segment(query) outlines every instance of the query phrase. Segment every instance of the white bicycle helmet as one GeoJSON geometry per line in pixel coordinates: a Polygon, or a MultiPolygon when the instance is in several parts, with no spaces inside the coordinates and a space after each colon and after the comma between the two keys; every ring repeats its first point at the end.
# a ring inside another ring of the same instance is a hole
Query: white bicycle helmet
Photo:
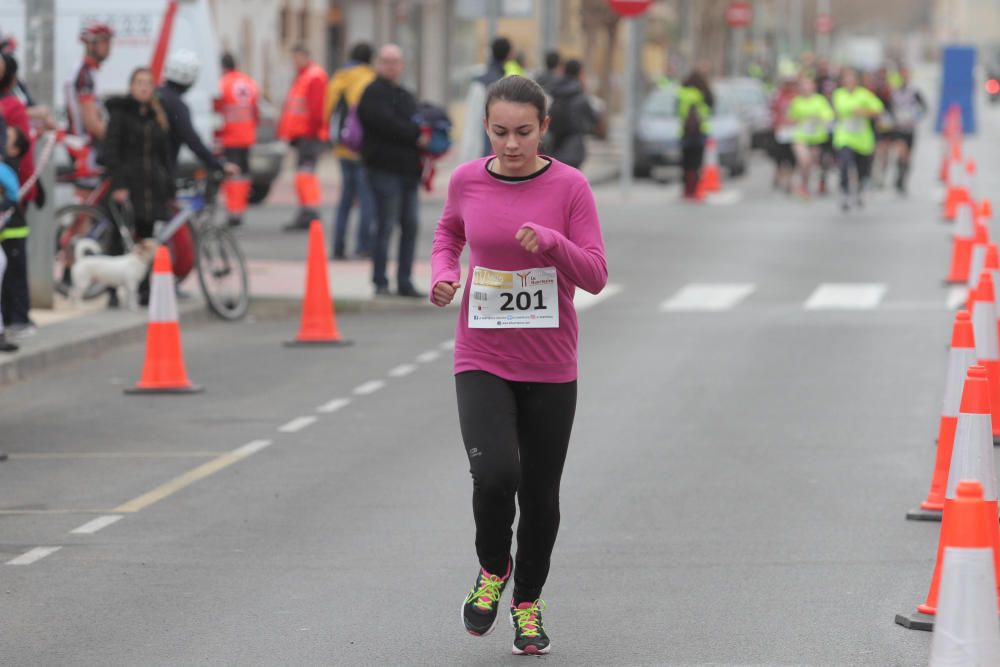
{"type": "Polygon", "coordinates": [[[197,56],[194,52],[187,50],[176,50],[169,54],[165,63],[164,70],[164,79],[175,83],[182,86],[190,86],[195,82],[198,76],[200,67],[199,61],[197,56]]]}

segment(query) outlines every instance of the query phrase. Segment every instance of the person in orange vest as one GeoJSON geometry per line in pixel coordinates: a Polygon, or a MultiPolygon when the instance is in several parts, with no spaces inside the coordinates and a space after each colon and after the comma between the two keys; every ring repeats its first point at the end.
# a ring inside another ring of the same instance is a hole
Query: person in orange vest
{"type": "Polygon", "coordinates": [[[295,182],[299,208],[297,216],[283,228],[287,231],[307,230],[312,220],[319,218],[318,206],[321,198],[320,184],[315,172],[318,159],[328,136],[328,130],[324,116],[324,106],[327,74],[319,65],[312,61],[306,46],[298,45],[292,51],[294,63],[297,69],[297,75],[288,93],[278,127],[278,137],[287,141],[296,149],[297,157],[295,182]]]}
{"type": "Polygon", "coordinates": [[[221,58],[223,73],[219,85],[220,96],[217,101],[217,110],[222,114],[223,124],[218,136],[226,161],[236,164],[240,169],[240,176],[227,178],[222,185],[230,226],[239,226],[246,210],[251,187],[249,158],[250,148],[256,143],[256,129],[259,118],[257,84],[250,76],[236,69],[236,63],[232,54],[226,53],[221,58]]]}

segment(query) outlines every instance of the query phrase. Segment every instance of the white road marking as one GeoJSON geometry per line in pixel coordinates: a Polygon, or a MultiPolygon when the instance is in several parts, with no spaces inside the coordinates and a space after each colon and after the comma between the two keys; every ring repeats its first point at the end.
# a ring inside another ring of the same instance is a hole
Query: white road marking
{"type": "Polygon", "coordinates": [[[353,390],[354,395],[369,395],[379,390],[385,386],[385,381],[381,380],[372,380],[360,385],[353,390]]]}
{"type": "Polygon", "coordinates": [[[249,456],[262,450],[272,444],[272,440],[255,440],[232,451],[232,453],[241,457],[249,456]]]}
{"type": "Polygon", "coordinates": [[[403,364],[391,369],[388,373],[389,376],[395,378],[400,378],[410,374],[418,368],[412,364],[403,364]]]}
{"type": "Polygon", "coordinates": [[[337,411],[350,404],[351,400],[346,398],[338,398],[330,401],[318,407],[317,406],[317,411],[323,413],[332,413],[337,411]]]}
{"type": "Polygon", "coordinates": [[[881,301],[886,291],[886,285],[881,283],[823,283],[815,290],[804,305],[806,310],[868,310],[876,308],[881,301]]]}
{"type": "Polygon", "coordinates": [[[709,311],[721,311],[733,308],[750,295],[757,287],[751,283],[693,283],[683,287],[672,297],[660,304],[660,310],[664,312],[709,311]]]}
{"type": "Polygon", "coordinates": [[[7,562],[7,565],[30,565],[60,550],[61,546],[55,547],[37,547],[7,562]]]}
{"type": "Polygon", "coordinates": [[[441,343],[440,348],[445,351],[449,351],[454,349],[455,343],[454,339],[450,339],[441,343]]]}
{"type": "Polygon", "coordinates": [[[117,522],[123,518],[123,515],[106,515],[94,519],[71,531],[71,534],[93,534],[104,528],[109,526],[117,522]]]}
{"type": "Polygon", "coordinates": [[[946,307],[951,310],[955,310],[958,309],[966,303],[968,296],[968,288],[961,286],[954,286],[949,289],[946,303],[946,307]]]}
{"type": "Polygon", "coordinates": [[[429,363],[435,361],[440,355],[440,351],[433,350],[422,353],[416,357],[416,360],[421,363],[429,363]]]}
{"type": "Polygon", "coordinates": [[[599,294],[595,295],[581,289],[577,289],[574,296],[574,307],[576,311],[583,311],[601,302],[614,296],[622,291],[622,286],[615,284],[607,284],[599,294]]]}
{"type": "Polygon", "coordinates": [[[311,425],[317,421],[317,417],[313,416],[300,416],[279,427],[277,431],[285,433],[295,433],[304,429],[311,425]]]}

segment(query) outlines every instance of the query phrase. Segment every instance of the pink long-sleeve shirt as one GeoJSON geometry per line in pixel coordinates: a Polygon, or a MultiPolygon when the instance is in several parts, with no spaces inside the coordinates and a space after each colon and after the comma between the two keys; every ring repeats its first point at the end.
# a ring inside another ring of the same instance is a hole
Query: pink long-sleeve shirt
{"type": "Polygon", "coordinates": [[[481,370],[512,381],[562,383],[577,379],[578,320],[572,303],[576,287],[597,295],[607,283],[607,269],[602,236],[594,198],[586,179],[579,171],[555,160],[542,173],[527,181],[504,181],[489,173],[485,165],[492,156],[460,165],[451,176],[447,200],[435,232],[432,254],[432,288],[440,282],[461,282],[460,258],[466,242],[470,248],[467,280],[473,267],[510,271],[554,266],[558,275],[559,328],[470,329],[468,323],[469,289],[465,289],[456,328],[454,372],[481,370]],[[541,250],[536,254],[523,249],[514,234],[524,226],[533,229],[541,250]]]}

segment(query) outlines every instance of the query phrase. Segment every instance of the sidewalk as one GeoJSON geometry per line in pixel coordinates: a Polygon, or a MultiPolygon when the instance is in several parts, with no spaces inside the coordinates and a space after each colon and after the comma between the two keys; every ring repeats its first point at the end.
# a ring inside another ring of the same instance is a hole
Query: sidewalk
{"type": "MultiPolygon", "coordinates": [[[[0,355],[0,386],[27,379],[49,368],[85,358],[91,358],[122,345],[144,340],[147,318],[146,312],[110,311],[101,297],[76,309],[58,295],[53,310],[32,309],[31,316],[38,326],[36,334],[17,341],[21,348],[17,353],[0,355]]],[[[266,202],[248,213],[248,224],[238,232],[240,244],[246,254],[252,295],[251,317],[290,319],[290,332],[294,327],[305,282],[305,255],[306,235],[284,233],[280,227],[296,206],[293,163],[289,162],[274,186],[266,202]]],[[[328,273],[336,309],[344,312],[377,309],[404,310],[416,307],[433,307],[426,301],[395,297],[375,298],[371,281],[371,263],[367,260],[329,262],[328,273]]],[[[593,184],[605,183],[619,177],[618,153],[610,142],[591,142],[589,158],[583,170],[593,184]]],[[[450,175],[457,164],[446,159],[440,163],[432,192],[421,192],[421,207],[424,211],[421,247],[425,246],[434,226],[427,218],[443,204],[450,175]]],[[[339,165],[329,153],[321,160],[318,171],[322,187],[322,209],[327,217],[339,195],[339,165]]],[[[201,300],[196,277],[192,274],[181,287],[193,296],[178,303],[181,319],[184,324],[214,319],[201,300]]],[[[425,258],[414,265],[413,278],[424,290],[430,281],[430,264],[425,258]]],[[[390,262],[387,275],[394,276],[395,266],[390,262]]],[[[325,231],[329,243],[329,219],[325,231]]],[[[137,374],[142,365],[137,359],[137,374]]]]}

